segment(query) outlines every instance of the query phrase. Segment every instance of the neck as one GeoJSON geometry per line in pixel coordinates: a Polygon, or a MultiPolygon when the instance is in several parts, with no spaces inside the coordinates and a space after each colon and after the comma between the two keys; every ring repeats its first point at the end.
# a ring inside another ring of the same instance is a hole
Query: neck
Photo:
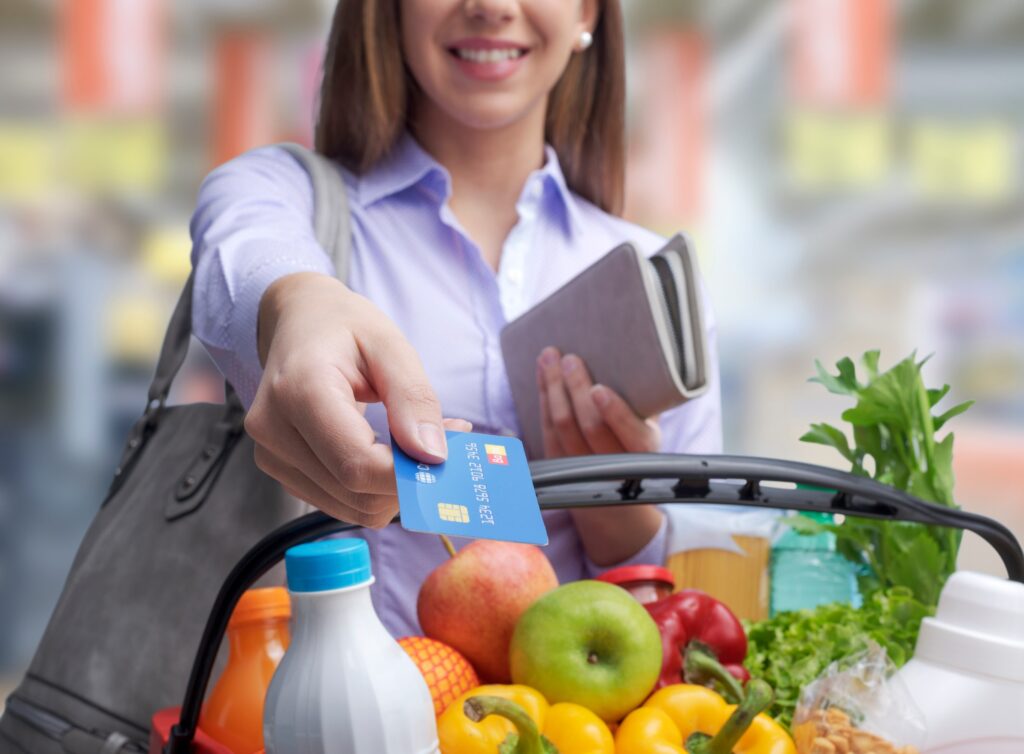
{"type": "Polygon", "coordinates": [[[452,205],[458,205],[464,197],[478,197],[494,206],[512,209],[530,173],[544,165],[544,110],[543,106],[515,122],[502,127],[483,129],[469,127],[448,117],[435,107],[426,106],[419,109],[413,131],[420,145],[448,170],[452,179],[452,205]]]}
{"type": "Polygon", "coordinates": [[[417,112],[413,132],[422,147],[447,169],[452,181],[449,207],[478,248],[485,262],[494,270],[498,270],[504,241],[518,219],[516,204],[530,173],[544,165],[544,107],[539,107],[514,123],[491,129],[471,128],[449,117],[436,107],[427,104],[417,112]]]}

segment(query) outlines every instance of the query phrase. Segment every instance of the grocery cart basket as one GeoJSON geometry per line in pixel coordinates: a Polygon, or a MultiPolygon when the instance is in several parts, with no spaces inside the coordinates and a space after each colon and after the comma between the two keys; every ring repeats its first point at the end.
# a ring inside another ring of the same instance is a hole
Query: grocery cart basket
{"type": "MultiPolygon", "coordinates": [[[[668,454],[616,454],[531,462],[533,480],[542,510],[629,504],[719,504],[826,513],[961,529],[979,535],[997,551],[1011,580],[1024,583],[1024,550],[1007,527],[984,516],[931,504],[865,477],[808,464],[747,457],[668,454]]],[[[359,528],[313,512],[279,528],[252,547],[228,576],[214,603],[197,652],[177,723],[172,727],[164,754],[191,754],[202,704],[220,645],[236,602],[253,583],[280,561],[289,547],[334,533],[359,528]]]]}

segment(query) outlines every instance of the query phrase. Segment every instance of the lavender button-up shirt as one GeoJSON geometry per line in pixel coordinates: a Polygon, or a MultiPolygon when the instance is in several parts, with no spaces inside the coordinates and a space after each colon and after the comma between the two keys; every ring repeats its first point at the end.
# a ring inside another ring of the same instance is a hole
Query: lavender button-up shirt
{"type": "MultiPolygon", "coordinates": [[[[407,135],[388,158],[360,177],[343,171],[349,197],[354,242],[348,286],[373,302],[396,323],[417,351],[446,416],[468,419],[476,431],[515,434],[518,424],[498,342],[502,327],[620,243],[629,239],[651,254],[661,246],[662,238],[599,209],[568,189],[553,149],[547,149],[546,165],[529,176],[516,207],[520,218],[504,244],[496,275],[447,205],[451,190],[450,174],[407,135]]],[[[262,294],[275,279],[301,270],[333,274],[332,262],[314,238],[312,185],[303,168],[286,151],[270,146],[246,154],[214,170],[202,185],[191,227],[195,268],[194,331],[248,407],[262,375],[256,348],[257,312],[262,294]]],[[[369,542],[376,582],[372,589],[373,604],[385,625],[396,636],[419,633],[415,600],[422,581],[447,555],[436,537],[409,532],[394,524],[382,530],[359,532],[369,542]]],[[[664,450],[699,453],[721,452],[721,421],[717,369],[712,368],[713,385],[705,395],[661,416],[664,450]]],[[[545,549],[562,583],[603,571],[587,559],[568,511],[544,513],[551,543],[545,549]]],[[[629,563],[664,561],[667,523],[658,533],[629,563]]],[[[388,437],[383,406],[370,405],[365,415],[382,440],[388,437]]],[[[711,363],[718,366],[714,320],[706,311],[711,363]]]]}

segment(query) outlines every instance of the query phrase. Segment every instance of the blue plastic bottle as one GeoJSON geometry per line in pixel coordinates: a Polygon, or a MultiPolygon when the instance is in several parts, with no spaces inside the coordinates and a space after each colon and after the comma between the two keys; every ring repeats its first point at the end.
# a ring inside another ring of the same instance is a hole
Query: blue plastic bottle
{"type": "MultiPolygon", "coordinates": [[[[772,616],[782,612],[816,607],[823,604],[842,602],[859,606],[860,596],[857,587],[855,566],[836,551],[835,535],[827,532],[815,535],[802,535],[789,527],[772,548],[771,561],[770,611],[772,616]]],[[[823,523],[832,523],[831,514],[801,513],[801,515],[823,523]]]]}

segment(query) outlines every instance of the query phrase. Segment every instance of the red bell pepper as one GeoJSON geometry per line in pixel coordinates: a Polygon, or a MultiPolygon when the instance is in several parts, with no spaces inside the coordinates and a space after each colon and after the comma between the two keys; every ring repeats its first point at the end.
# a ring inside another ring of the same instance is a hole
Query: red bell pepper
{"type": "Polygon", "coordinates": [[[691,642],[698,642],[708,648],[732,676],[744,683],[751,677],[742,664],[747,652],[747,639],[741,623],[726,605],[698,590],[686,589],[645,606],[658,626],[661,634],[663,647],[663,662],[657,689],[683,682],[700,683],[701,679],[684,678],[684,655],[691,642]]]}

